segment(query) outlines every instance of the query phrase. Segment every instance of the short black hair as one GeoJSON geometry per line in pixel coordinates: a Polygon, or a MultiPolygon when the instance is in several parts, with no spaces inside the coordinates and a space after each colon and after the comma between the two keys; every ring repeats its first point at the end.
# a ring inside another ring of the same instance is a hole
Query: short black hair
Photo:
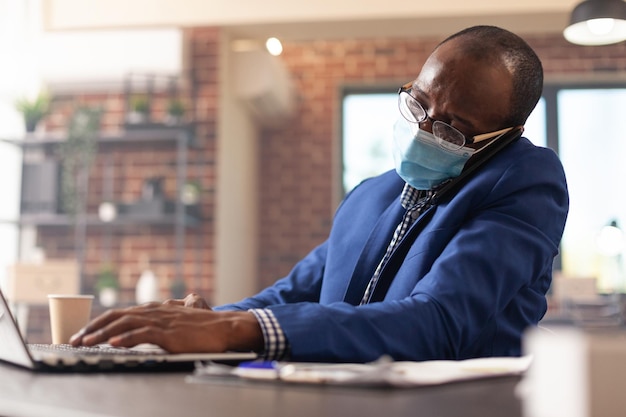
{"type": "Polygon", "coordinates": [[[507,30],[494,26],[481,25],[467,28],[450,36],[440,43],[439,46],[453,39],[463,38],[463,51],[478,59],[493,63],[498,62],[502,63],[512,75],[513,88],[510,106],[510,113],[506,122],[510,125],[523,125],[541,97],[543,89],[543,68],[540,60],[532,48],[519,36],[507,30]]]}

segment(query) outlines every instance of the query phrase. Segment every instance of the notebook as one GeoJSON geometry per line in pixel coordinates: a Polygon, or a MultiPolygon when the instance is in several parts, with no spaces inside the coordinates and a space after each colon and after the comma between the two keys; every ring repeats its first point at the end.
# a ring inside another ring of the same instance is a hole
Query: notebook
{"type": "Polygon", "coordinates": [[[70,345],[28,344],[24,341],[2,291],[0,289],[0,361],[36,371],[69,371],[73,372],[90,371],[129,371],[190,370],[194,368],[194,363],[198,361],[214,361],[230,363],[252,360],[256,358],[257,354],[253,352],[196,353],[171,354],[153,345],[141,345],[135,348],[116,348],[109,345],[100,345],[92,347],[74,347],[70,345]]]}

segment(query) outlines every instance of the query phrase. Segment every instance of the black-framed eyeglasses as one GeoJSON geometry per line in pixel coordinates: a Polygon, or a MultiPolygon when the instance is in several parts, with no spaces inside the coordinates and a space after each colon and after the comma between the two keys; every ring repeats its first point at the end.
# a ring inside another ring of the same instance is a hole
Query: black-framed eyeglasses
{"type": "Polygon", "coordinates": [[[428,114],[424,108],[410,93],[412,86],[412,81],[401,87],[398,92],[399,94],[398,102],[400,112],[407,121],[417,124],[430,120],[432,124],[432,132],[441,147],[452,150],[456,150],[461,148],[467,144],[477,143],[481,141],[496,137],[510,131],[513,127],[503,129],[470,137],[465,136],[461,131],[442,121],[432,119],[428,114]]]}

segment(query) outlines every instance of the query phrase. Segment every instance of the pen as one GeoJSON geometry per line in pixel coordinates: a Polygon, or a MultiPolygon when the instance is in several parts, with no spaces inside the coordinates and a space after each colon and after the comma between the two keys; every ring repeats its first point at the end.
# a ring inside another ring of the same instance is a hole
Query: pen
{"type": "Polygon", "coordinates": [[[243,378],[260,379],[279,379],[280,364],[276,361],[249,361],[240,363],[233,371],[232,373],[243,378]]]}

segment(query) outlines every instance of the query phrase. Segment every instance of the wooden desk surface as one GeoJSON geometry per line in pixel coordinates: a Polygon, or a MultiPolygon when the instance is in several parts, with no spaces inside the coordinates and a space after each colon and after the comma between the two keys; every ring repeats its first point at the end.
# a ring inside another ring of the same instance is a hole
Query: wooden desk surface
{"type": "Polygon", "coordinates": [[[196,416],[305,417],[361,416],[386,417],[423,416],[452,417],[521,416],[521,404],[514,393],[519,377],[509,377],[458,383],[440,386],[400,389],[353,388],[304,385],[289,385],[271,382],[256,382],[222,379],[206,384],[189,383],[185,381],[186,373],[38,374],[0,363],[0,415],[13,417],[62,416],[129,416],[138,417],[179,416],[192,417],[196,416]]]}

